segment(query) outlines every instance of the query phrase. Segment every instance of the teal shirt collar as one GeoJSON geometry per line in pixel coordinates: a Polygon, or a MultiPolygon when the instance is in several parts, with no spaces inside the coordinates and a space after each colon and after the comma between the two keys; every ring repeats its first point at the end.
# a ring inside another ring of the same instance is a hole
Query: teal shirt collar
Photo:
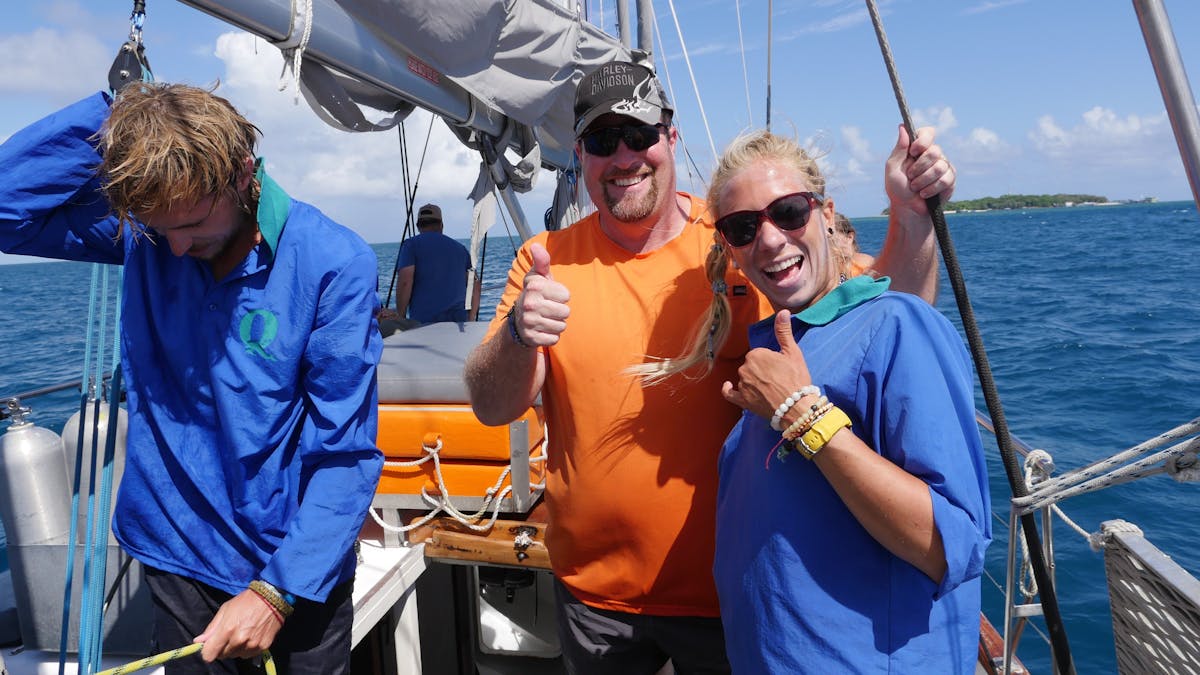
{"type": "Polygon", "coordinates": [[[291,205],[291,198],[277,183],[266,174],[263,159],[259,157],[256,162],[256,171],[255,176],[260,185],[260,194],[257,212],[257,224],[263,241],[268,246],[273,256],[277,248],[278,242],[284,228],[291,205]]]}
{"type": "Polygon", "coordinates": [[[828,324],[854,308],[880,295],[890,287],[890,278],[882,277],[875,279],[867,275],[861,275],[843,282],[811,306],[794,315],[796,319],[813,326],[822,326],[828,324]]]}

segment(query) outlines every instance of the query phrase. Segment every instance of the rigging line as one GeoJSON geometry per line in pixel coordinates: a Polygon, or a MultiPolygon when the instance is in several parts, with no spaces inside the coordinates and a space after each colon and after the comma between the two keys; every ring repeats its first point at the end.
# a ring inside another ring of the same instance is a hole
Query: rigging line
{"type": "MultiPolygon", "coordinates": [[[[691,154],[684,134],[678,133],[679,142],[685,154],[696,169],[697,174],[700,174],[700,169],[691,154]]],[[[675,98],[675,91],[671,79],[667,60],[664,55],[662,62],[662,66],[664,75],[667,81],[667,86],[672,98],[675,98]]],[[[664,45],[657,21],[657,16],[655,14],[653,24],[657,44],[664,45]]],[[[689,181],[692,183],[691,188],[691,192],[695,193],[695,183],[698,179],[691,172],[690,167],[688,170],[689,181]]],[[[703,179],[699,179],[702,187],[704,183],[703,179]]],[[[675,125],[677,129],[679,125],[675,125]]]]}
{"type": "Polygon", "coordinates": [[[740,0],[735,0],[735,13],[737,21],[739,44],[745,89],[748,115],[748,124],[753,124],[753,117],[747,67],[742,23],[741,18],[740,0]]]}
{"type": "MultiPolygon", "coordinates": [[[[411,202],[408,198],[410,183],[405,125],[402,121],[397,127],[400,148],[401,162],[401,176],[402,188],[405,199],[405,205],[406,213],[411,214],[411,202]]],[[[409,224],[407,217],[402,232],[400,242],[401,246],[398,247],[386,296],[383,305],[383,309],[390,306],[398,274],[400,251],[404,241],[407,237],[409,224]]]]}
{"type": "MultiPolygon", "coordinates": [[[[497,207],[496,210],[499,214],[507,235],[511,247],[512,245],[512,241],[515,235],[506,215],[506,209],[497,207]]],[[[496,196],[499,202],[498,188],[493,185],[492,194],[496,196]]],[[[514,259],[518,252],[517,247],[512,247],[514,259]]]]}
{"type": "Polygon", "coordinates": [[[772,60],[773,4],[772,0],[768,0],[767,17],[767,35],[766,96],[765,109],[766,107],[765,125],[768,132],[771,130],[771,80],[772,60]]]}
{"type": "Polygon", "coordinates": [[[684,59],[692,82],[693,90],[695,93],[698,107],[706,132],[714,161],[718,157],[706,114],[700,95],[698,87],[688,52],[686,47],[673,0],[667,0],[669,5],[684,59]]]}
{"type": "MultiPolygon", "coordinates": [[[[960,316],[993,425],[1013,497],[1024,497],[1028,492],[1021,469],[1016,459],[1006,420],[965,285],[938,196],[934,195],[926,200],[950,281],[953,288],[960,316]]],[[[1047,627],[1050,633],[1052,652],[1060,675],[1071,675],[1075,673],[1064,626],[1034,516],[1029,513],[1020,517],[1023,532],[1028,543],[1033,571],[1041,592],[1041,603],[1047,627]]],[[[894,61],[874,0],[866,0],[867,5],[905,127],[911,140],[916,136],[894,61]]]]}
{"type": "Polygon", "coordinates": [[[415,178],[408,201],[408,210],[406,218],[406,230],[411,227],[412,219],[413,200],[415,200],[418,189],[421,176],[423,172],[423,167],[431,137],[433,124],[437,116],[431,113],[429,125],[427,129],[424,143],[415,178]]]}
{"type": "Polygon", "coordinates": [[[1038,493],[1035,500],[1028,495],[1024,498],[1012,500],[1013,506],[1021,512],[1030,512],[1064,500],[1073,496],[1105,488],[1161,473],[1169,473],[1167,466],[1154,466],[1162,462],[1168,462],[1173,458],[1193,455],[1200,450],[1200,436],[1158,452],[1124,466],[1110,470],[1098,476],[1068,487],[1062,487],[1044,494],[1038,493]]]}
{"type": "Polygon", "coordinates": [[[707,186],[703,185],[704,181],[699,176],[701,171],[696,161],[690,152],[690,151],[685,145],[684,149],[684,153],[688,161],[685,165],[688,169],[689,179],[693,181],[699,181],[705,192],[707,191],[707,186]],[[695,175],[691,172],[695,169],[695,175]]]}
{"type": "Polygon", "coordinates": [[[1031,487],[1028,495],[1021,500],[1014,500],[1017,503],[1032,501],[1032,498],[1041,494],[1054,492],[1068,485],[1080,483],[1111,469],[1117,464],[1131,459],[1171,441],[1186,437],[1200,431],[1200,418],[1196,418],[1146,441],[1104,459],[1098,460],[1088,465],[1064,473],[1031,487]]]}

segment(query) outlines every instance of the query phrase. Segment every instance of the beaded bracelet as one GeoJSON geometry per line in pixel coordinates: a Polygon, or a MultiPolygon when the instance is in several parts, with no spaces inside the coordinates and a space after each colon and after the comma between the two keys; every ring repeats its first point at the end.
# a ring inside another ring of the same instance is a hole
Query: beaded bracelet
{"type": "Polygon", "coordinates": [[[254,580],[249,585],[249,589],[254,592],[262,598],[285,619],[293,613],[295,598],[289,594],[286,594],[280,591],[274,586],[262,580],[254,580]]]}
{"type": "Polygon", "coordinates": [[[533,346],[524,341],[519,334],[516,324],[515,309],[516,309],[515,304],[509,311],[506,317],[506,319],[511,337],[514,343],[525,348],[529,348],[533,346]]]}
{"type": "Polygon", "coordinates": [[[827,413],[822,415],[812,424],[811,428],[800,437],[796,447],[805,458],[811,460],[817,453],[821,451],[833,436],[843,428],[850,428],[852,424],[851,420],[840,408],[833,406],[827,413]]]}
{"type": "Polygon", "coordinates": [[[783,416],[805,396],[812,395],[820,396],[820,390],[814,385],[810,384],[801,388],[794,392],[781,403],[776,409],[770,423],[771,428],[776,431],[781,431],[783,427],[781,425],[783,416]]]}
{"type": "Polygon", "coordinates": [[[822,396],[799,418],[784,430],[783,435],[784,439],[790,441],[794,440],[804,433],[818,417],[828,411],[833,406],[826,397],[822,396]]]}

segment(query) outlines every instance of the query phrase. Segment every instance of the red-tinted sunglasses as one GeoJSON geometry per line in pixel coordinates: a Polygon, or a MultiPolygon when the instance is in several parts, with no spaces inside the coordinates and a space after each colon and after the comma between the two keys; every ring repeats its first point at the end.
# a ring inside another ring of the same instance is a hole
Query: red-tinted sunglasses
{"type": "Polygon", "coordinates": [[[813,211],[824,201],[821,195],[811,192],[798,192],[779,197],[761,210],[756,211],[746,210],[727,214],[716,221],[715,226],[732,248],[740,248],[750,244],[754,241],[763,220],[768,219],[779,229],[789,231],[798,230],[807,224],[813,211]]]}

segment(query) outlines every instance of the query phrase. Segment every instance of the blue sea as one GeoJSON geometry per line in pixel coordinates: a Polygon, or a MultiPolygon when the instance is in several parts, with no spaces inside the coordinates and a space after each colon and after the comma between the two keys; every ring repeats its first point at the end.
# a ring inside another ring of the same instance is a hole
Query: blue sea
{"type": "MultiPolygon", "coordinates": [[[[1059,467],[1074,468],[1129,447],[1200,415],[1200,295],[1194,287],[1189,265],[1200,257],[1200,217],[1191,202],[948,214],[947,220],[1012,434],[1032,446],[1050,451],[1059,467]]],[[[0,266],[0,296],[5,299],[5,318],[0,324],[0,398],[80,376],[91,266],[72,262],[0,266]]],[[[1200,574],[1200,487],[1159,476],[1067,500],[1062,506],[1085,530],[1096,531],[1104,520],[1123,518],[1140,526],[1150,540],[1194,574],[1200,574]]],[[[1091,551],[1081,536],[1058,524],[1054,525],[1060,602],[1078,673],[1115,673],[1102,555],[1091,551]]],[[[988,556],[988,574],[1004,583],[1008,486],[997,452],[989,463],[994,504],[1001,519],[995,523],[996,537],[988,556]]],[[[487,246],[481,318],[491,318],[515,247],[510,239],[493,237],[487,246]]],[[[38,423],[58,432],[77,405],[77,393],[64,392],[30,400],[38,423]]],[[[1026,631],[1020,654],[1034,673],[1051,673],[1049,651],[1032,631],[1026,631]]],[[[864,251],[877,251],[887,224],[882,217],[855,220],[864,251]]],[[[381,298],[386,296],[398,245],[379,244],[381,298]]],[[[1000,628],[1004,606],[999,590],[985,581],[984,608],[1000,628]]],[[[948,282],[944,280],[937,307],[958,325],[956,305],[948,282]]],[[[0,573],[8,565],[0,554],[0,573]]]]}

